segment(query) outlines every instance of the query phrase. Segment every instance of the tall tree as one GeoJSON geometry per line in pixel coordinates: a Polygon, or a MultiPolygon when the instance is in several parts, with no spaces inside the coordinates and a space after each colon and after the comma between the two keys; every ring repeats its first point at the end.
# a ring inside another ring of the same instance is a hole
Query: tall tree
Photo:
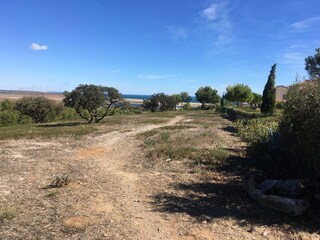
{"type": "Polygon", "coordinates": [[[66,106],[75,108],[76,112],[83,118],[87,120],[89,124],[94,120],[95,124],[99,122],[104,118],[109,115],[113,115],[116,109],[124,105],[125,103],[123,99],[121,94],[117,89],[110,87],[97,86],[92,84],[88,85],[87,84],[83,85],[81,84],[70,92],[64,92],[65,97],[63,101],[66,106]]]}
{"type": "Polygon", "coordinates": [[[318,49],[315,49],[316,53],[314,56],[309,56],[306,58],[305,59],[305,69],[308,73],[311,79],[320,79],[320,48],[316,48],[318,49]]]}
{"type": "Polygon", "coordinates": [[[271,69],[270,73],[268,77],[268,80],[265,86],[263,93],[261,109],[261,113],[269,114],[273,114],[275,110],[276,104],[276,91],[275,87],[276,69],[276,64],[274,64],[271,69]]]}
{"type": "Polygon", "coordinates": [[[252,92],[250,87],[248,85],[240,84],[234,84],[236,85],[231,85],[227,87],[225,97],[228,101],[236,102],[237,106],[244,102],[250,102],[253,96],[252,97],[252,92]]]}
{"type": "Polygon", "coordinates": [[[204,86],[206,87],[200,87],[195,94],[198,101],[202,103],[201,108],[204,109],[205,107],[205,103],[210,103],[214,104],[220,102],[220,97],[217,93],[217,90],[212,88],[208,86],[204,86]]]}

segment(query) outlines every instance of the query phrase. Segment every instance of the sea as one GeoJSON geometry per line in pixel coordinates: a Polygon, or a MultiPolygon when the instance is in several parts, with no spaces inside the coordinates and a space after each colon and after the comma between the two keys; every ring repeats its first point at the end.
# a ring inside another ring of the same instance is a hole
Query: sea
{"type": "MultiPolygon", "coordinates": [[[[153,95],[144,95],[128,94],[122,94],[123,98],[141,99],[143,100],[148,99],[153,95]]],[[[198,101],[197,101],[195,96],[191,96],[191,102],[196,103],[198,103],[198,101]]]]}

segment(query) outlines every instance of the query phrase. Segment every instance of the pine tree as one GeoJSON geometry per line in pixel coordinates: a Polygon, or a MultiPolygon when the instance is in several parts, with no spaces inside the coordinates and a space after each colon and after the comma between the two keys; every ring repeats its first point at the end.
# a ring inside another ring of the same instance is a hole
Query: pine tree
{"type": "Polygon", "coordinates": [[[275,77],[276,69],[276,64],[274,64],[271,69],[269,76],[268,75],[268,80],[265,86],[263,93],[261,109],[261,112],[267,114],[273,114],[275,110],[276,104],[276,96],[275,81],[276,75],[275,77]]]}

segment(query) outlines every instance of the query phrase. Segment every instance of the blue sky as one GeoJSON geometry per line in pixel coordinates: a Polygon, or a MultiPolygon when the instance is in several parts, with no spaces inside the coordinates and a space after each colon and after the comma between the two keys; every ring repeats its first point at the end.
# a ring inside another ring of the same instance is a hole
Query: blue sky
{"type": "Polygon", "coordinates": [[[315,48],[320,47],[320,0],[271,0],[267,1],[257,0],[112,0],[0,0],[0,89],[55,91],[71,90],[83,82],[115,87],[125,94],[149,94],[160,92],[170,94],[188,91],[192,96],[200,86],[212,86],[222,93],[228,84],[241,83],[247,84],[256,92],[261,93],[266,82],[271,66],[277,62],[276,85],[288,85],[294,82],[296,75],[307,76],[304,67],[304,58],[315,53],[315,48]]]}

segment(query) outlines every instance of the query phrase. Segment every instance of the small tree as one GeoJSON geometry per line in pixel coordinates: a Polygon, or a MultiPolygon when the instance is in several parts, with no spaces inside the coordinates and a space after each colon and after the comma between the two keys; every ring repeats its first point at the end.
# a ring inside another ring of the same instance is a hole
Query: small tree
{"type": "Polygon", "coordinates": [[[47,120],[50,120],[54,118],[58,113],[61,109],[58,104],[51,100],[42,96],[38,96],[40,97],[24,97],[21,99],[17,101],[16,106],[15,108],[20,112],[32,118],[35,123],[39,123],[44,122],[47,120]],[[50,119],[48,119],[48,118],[50,114],[50,119]]]}
{"type": "Polygon", "coordinates": [[[252,93],[252,100],[250,102],[251,107],[254,108],[259,107],[257,106],[261,105],[262,101],[262,95],[261,95],[257,93],[252,93]]]}
{"type": "Polygon", "coordinates": [[[181,101],[182,103],[182,98],[180,94],[174,94],[170,96],[172,98],[171,102],[172,100],[172,104],[174,104],[174,108],[176,111],[176,107],[181,101]]]}
{"type": "Polygon", "coordinates": [[[276,69],[276,64],[274,64],[271,69],[269,76],[268,75],[268,80],[265,86],[263,93],[261,109],[261,113],[269,114],[273,114],[275,110],[276,104],[276,91],[275,87],[276,69]]]}
{"type": "Polygon", "coordinates": [[[176,106],[180,101],[180,96],[173,95],[171,96],[166,95],[163,93],[156,93],[158,94],[154,94],[149,98],[151,99],[145,100],[143,102],[143,107],[148,110],[150,110],[153,112],[155,112],[158,108],[161,112],[166,111],[171,111],[175,110],[176,106]]]}
{"type": "Polygon", "coordinates": [[[308,73],[311,79],[320,79],[320,48],[316,48],[318,49],[315,49],[316,53],[314,56],[309,56],[306,58],[305,59],[305,69],[308,73]]]}
{"type": "Polygon", "coordinates": [[[227,87],[225,97],[228,101],[235,102],[237,106],[244,102],[250,102],[252,99],[252,93],[251,89],[248,85],[240,84],[234,84],[236,85],[231,85],[227,87]]]}
{"type": "Polygon", "coordinates": [[[99,122],[107,116],[113,115],[116,109],[124,105],[125,103],[120,92],[116,89],[111,87],[97,86],[92,84],[88,85],[87,84],[83,85],[81,84],[70,92],[64,92],[65,97],[63,100],[65,106],[75,108],[76,112],[90,124],[94,119],[95,124],[99,122]]]}
{"type": "Polygon", "coordinates": [[[182,105],[182,108],[185,103],[190,103],[191,99],[191,98],[188,92],[182,92],[180,93],[182,105]]]}
{"type": "Polygon", "coordinates": [[[202,102],[201,109],[205,109],[205,103],[210,103],[214,104],[220,102],[220,97],[217,93],[217,90],[212,88],[208,86],[204,86],[206,87],[200,87],[195,94],[196,96],[197,101],[202,102]]]}

